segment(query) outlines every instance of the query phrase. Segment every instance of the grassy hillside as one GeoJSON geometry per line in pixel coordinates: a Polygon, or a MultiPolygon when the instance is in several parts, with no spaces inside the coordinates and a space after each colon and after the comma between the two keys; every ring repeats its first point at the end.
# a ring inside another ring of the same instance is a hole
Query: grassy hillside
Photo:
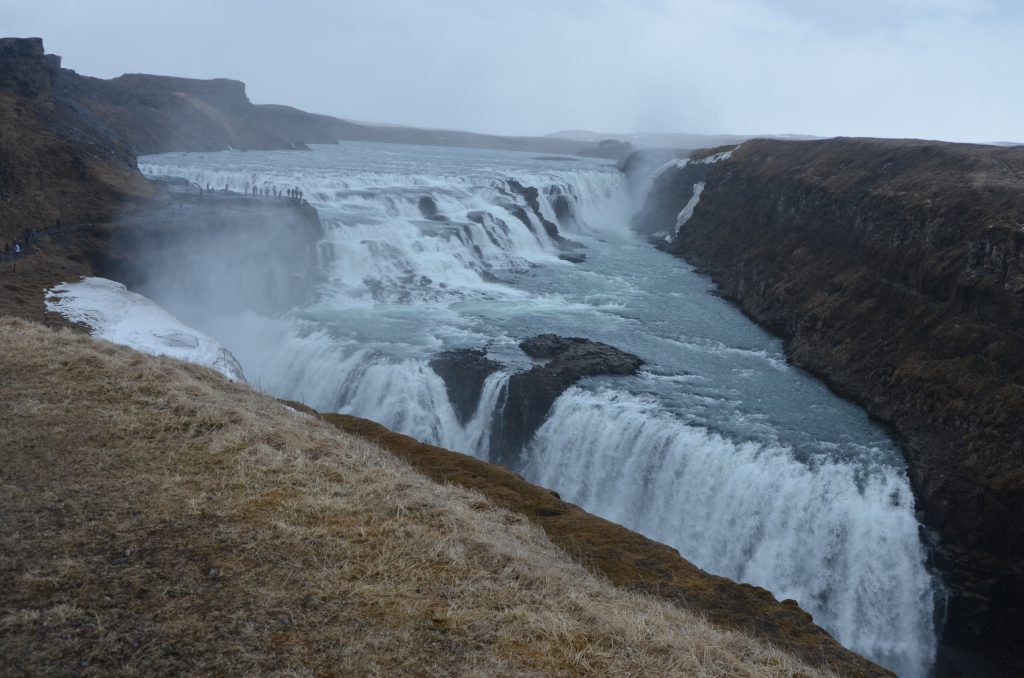
{"type": "Polygon", "coordinates": [[[154,191],[135,167],[135,159],[126,152],[119,154],[68,128],[62,118],[60,109],[51,102],[38,102],[0,90],[0,245],[22,237],[25,229],[42,229],[53,226],[60,219],[64,224],[107,220],[125,199],[149,197],[154,191]]]}
{"type": "Polygon", "coordinates": [[[497,507],[481,494],[431,481],[386,451],[200,367],[147,356],[72,332],[7,318],[0,320],[0,468],[0,653],[10,674],[60,675],[185,673],[311,675],[820,675],[791,657],[743,634],[722,631],[676,605],[616,588],[574,562],[523,516],[497,507]]]}

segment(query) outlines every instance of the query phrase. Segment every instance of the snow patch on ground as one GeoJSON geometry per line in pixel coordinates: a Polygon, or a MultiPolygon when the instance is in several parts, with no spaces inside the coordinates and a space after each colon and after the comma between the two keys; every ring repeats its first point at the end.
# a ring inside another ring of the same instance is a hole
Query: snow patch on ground
{"type": "Polygon", "coordinates": [[[737,146],[731,150],[719,153],[706,157],[694,162],[701,164],[714,164],[721,161],[727,160],[732,157],[735,150],[739,148],[739,146],[737,146]]]}
{"type": "Polygon", "coordinates": [[[77,283],[63,283],[46,291],[46,307],[73,322],[82,323],[91,329],[94,336],[153,355],[161,355],[211,367],[233,381],[246,381],[241,366],[232,354],[216,340],[184,324],[150,299],[128,290],[120,283],[100,277],[88,277],[77,283]]]}
{"type": "Polygon", "coordinates": [[[681,228],[692,216],[695,208],[699,202],[702,193],[705,187],[705,182],[698,182],[694,184],[692,196],[684,207],[677,216],[676,227],[675,231],[677,236],[681,228]]]}

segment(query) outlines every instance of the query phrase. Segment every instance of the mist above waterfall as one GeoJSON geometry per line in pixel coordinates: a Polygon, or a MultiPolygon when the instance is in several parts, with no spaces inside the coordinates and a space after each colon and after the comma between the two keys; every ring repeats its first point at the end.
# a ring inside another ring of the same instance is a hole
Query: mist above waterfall
{"type": "MultiPolygon", "coordinates": [[[[541,428],[521,452],[516,470],[589,509],[671,545],[705,569],[766,587],[782,598],[794,598],[842,643],[908,676],[926,676],[935,654],[938,585],[928,571],[904,463],[896,446],[859,408],[837,399],[824,386],[788,365],[779,343],[711,293],[709,282],[631,233],[627,223],[636,204],[624,177],[605,161],[493,151],[344,143],[303,153],[274,152],[175,154],[142,158],[143,171],[216,186],[256,181],[301,188],[319,215],[324,232],[315,246],[317,281],[301,302],[284,309],[225,308],[196,323],[237,356],[252,384],[323,410],[357,414],[423,440],[490,459],[500,447],[492,440],[510,376],[537,363],[519,349],[519,340],[542,333],[587,337],[635,354],[646,363],[638,375],[587,377],[558,398],[541,428]],[[471,412],[457,412],[431,359],[451,349],[472,349],[498,367],[485,380],[471,412]]],[[[160,302],[163,286],[172,297],[192,268],[154,267],[148,293],[160,302]]],[[[228,276],[240,257],[219,259],[213,247],[208,264],[228,276]]]]}
{"type": "Polygon", "coordinates": [[[318,245],[324,234],[313,208],[302,209],[279,198],[255,199],[241,196],[242,184],[235,184],[240,191],[228,194],[223,188],[213,194],[196,186],[173,185],[168,198],[160,206],[126,215],[121,223],[111,229],[111,249],[114,255],[104,267],[106,272],[146,296],[159,299],[162,305],[188,323],[199,324],[228,314],[248,311],[271,315],[301,304],[321,281],[318,245]]]}

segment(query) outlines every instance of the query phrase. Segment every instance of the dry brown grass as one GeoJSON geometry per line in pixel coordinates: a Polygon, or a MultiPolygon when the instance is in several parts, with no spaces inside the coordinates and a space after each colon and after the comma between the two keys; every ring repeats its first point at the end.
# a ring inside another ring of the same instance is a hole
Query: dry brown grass
{"type": "Polygon", "coordinates": [[[42,291],[66,281],[73,281],[94,273],[89,261],[88,252],[97,248],[96,240],[89,233],[76,233],[67,238],[55,241],[48,237],[33,243],[30,253],[17,260],[0,262],[0,317],[8,315],[56,326],[70,326],[69,322],[58,314],[46,312],[42,291]]]}
{"type": "Polygon", "coordinates": [[[654,675],[750,676],[819,675],[789,656],[741,634],[719,630],[677,606],[613,587],[571,560],[523,517],[495,507],[477,493],[432,482],[383,450],[202,368],[144,355],[70,332],[7,318],[0,320],[0,573],[0,673],[54,675],[171,673],[313,675],[654,675]]]}
{"type": "Polygon", "coordinates": [[[52,226],[58,218],[65,224],[105,221],[115,214],[126,198],[145,199],[154,195],[154,189],[138,170],[128,149],[109,139],[92,138],[87,128],[77,119],[62,118],[54,102],[35,102],[8,92],[0,92],[0,245],[22,236],[24,228],[40,229],[52,226]]]}

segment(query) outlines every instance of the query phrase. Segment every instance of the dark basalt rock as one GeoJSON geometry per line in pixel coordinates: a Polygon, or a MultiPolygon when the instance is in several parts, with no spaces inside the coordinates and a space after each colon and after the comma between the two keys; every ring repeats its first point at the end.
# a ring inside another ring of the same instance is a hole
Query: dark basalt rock
{"type": "Polygon", "coordinates": [[[618,375],[634,375],[643,362],[640,358],[610,345],[584,338],[574,337],[563,337],[552,334],[543,334],[521,341],[519,347],[532,358],[552,360],[543,368],[568,372],[579,377],[605,374],[618,375]]]}
{"type": "Polygon", "coordinates": [[[523,449],[543,422],[555,401],[565,390],[586,376],[635,374],[643,362],[639,357],[603,343],[576,337],[567,338],[546,333],[520,342],[520,348],[529,356],[540,359],[549,359],[548,363],[514,375],[509,380],[500,412],[493,424],[491,440],[492,451],[502,463],[515,467],[523,449]]]}
{"type": "Polygon", "coordinates": [[[437,206],[436,202],[431,196],[425,195],[420,198],[418,202],[418,208],[423,217],[429,220],[445,222],[449,221],[448,217],[441,214],[437,206]]]}
{"type": "Polygon", "coordinates": [[[825,379],[837,392],[862,404],[872,416],[888,425],[902,443],[917,501],[927,524],[940,533],[950,599],[943,643],[994,659],[1013,675],[1024,675],[1024,657],[1018,647],[1024,635],[1024,325],[1024,149],[921,141],[841,139],[818,141],[749,140],[724,161],[668,169],[656,179],[636,226],[643,232],[674,231],[676,216],[691,196],[694,182],[707,182],[693,215],[665,248],[681,255],[717,282],[724,297],[736,301],[748,315],[787,339],[787,353],[796,363],[825,379]]]}
{"type": "Polygon", "coordinates": [[[457,349],[441,353],[431,360],[429,365],[444,381],[449,398],[461,423],[464,424],[471,419],[478,405],[484,383],[489,376],[503,368],[501,364],[488,358],[485,349],[457,349]]]}
{"type": "Polygon", "coordinates": [[[558,256],[559,259],[565,261],[572,263],[583,263],[586,259],[586,255],[581,253],[563,253],[558,256]]]}
{"type": "MultiPolygon", "coordinates": [[[[543,334],[520,342],[520,348],[530,357],[548,362],[511,376],[498,405],[498,412],[492,425],[491,450],[501,462],[511,467],[517,467],[522,450],[543,422],[556,399],[568,388],[586,376],[635,374],[643,362],[639,357],[604,343],[582,338],[543,334]]],[[[431,368],[444,380],[449,398],[461,423],[466,424],[476,411],[486,379],[504,366],[488,357],[483,349],[457,349],[439,354],[430,361],[431,368]]]]}
{"type": "Polygon", "coordinates": [[[570,197],[564,194],[559,194],[553,197],[552,204],[558,222],[563,225],[574,224],[577,220],[573,203],[570,197]]]}
{"type": "Polygon", "coordinates": [[[60,57],[55,55],[45,55],[41,38],[1,38],[0,43],[0,92],[10,92],[34,100],[44,100],[49,98],[60,71],[60,57]]]}
{"type": "Polygon", "coordinates": [[[633,228],[642,234],[663,241],[665,234],[675,234],[678,215],[692,197],[697,184],[706,181],[715,164],[691,162],[682,167],[671,167],[654,177],[647,199],[642,209],[633,219],[633,228]]]}
{"type": "MultiPolygon", "coordinates": [[[[539,200],[539,192],[537,188],[524,185],[513,179],[509,179],[506,183],[511,192],[522,197],[541,224],[550,238],[560,244],[568,242],[559,232],[557,225],[545,218],[541,210],[539,200]]],[[[524,210],[517,205],[518,210],[513,209],[513,214],[529,227],[533,227],[524,210]]]]}
{"type": "Polygon", "coordinates": [[[635,190],[639,188],[659,169],[671,161],[681,159],[692,153],[686,150],[673,148],[644,148],[632,152],[618,164],[618,168],[626,177],[631,189],[635,190]]]}

